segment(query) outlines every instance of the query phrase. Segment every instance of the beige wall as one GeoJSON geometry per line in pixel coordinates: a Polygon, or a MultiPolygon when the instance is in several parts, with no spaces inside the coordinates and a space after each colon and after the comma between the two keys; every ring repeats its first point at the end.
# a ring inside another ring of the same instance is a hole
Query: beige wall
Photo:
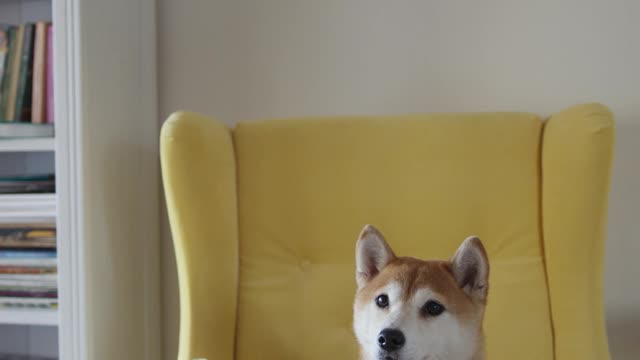
{"type": "MultiPolygon", "coordinates": [[[[190,1],[159,0],[159,31],[160,113],[164,117],[174,110],[186,108],[215,116],[232,124],[241,119],[278,116],[364,113],[369,114],[445,111],[522,110],[549,114],[577,102],[600,101],[610,106],[618,118],[618,138],[608,232],[606,287],[610,335],[615,360],[635,359],[640,352],[637,335],[640,331],[640,263],[633,258],[640,255],[640,160],[640,45],[638,41],[640,2],[633,0],[489,0],[485,1],[359,0],[264,0],[190,1]]],[[[165,233],[164,249],[165,341],[166,360],[175,358],[178,325],[175,265],[169,238],[165,233]]]]}

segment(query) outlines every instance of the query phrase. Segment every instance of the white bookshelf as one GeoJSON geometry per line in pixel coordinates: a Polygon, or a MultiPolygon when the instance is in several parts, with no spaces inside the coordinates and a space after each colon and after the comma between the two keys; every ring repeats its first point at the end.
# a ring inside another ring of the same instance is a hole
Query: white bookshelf
{"type": "Polygon", "coordinates": [[[19,139],[0,139],[0,152],[53,152],[55,149],[55,138],[21,138],[19,139]]]}
{"type": "MultiPolygon", "coordinates": [[[[11,339],[11,341],[0,341],[0,353],[7,353],[60,358],[58,342],[59,313],[57,309],[0,308],[0,339],[11,339]]],[[[0,175],[16,176],[54,173],[56,168],[55,159],[56,138],[18,138],[14,139],[0,138],[0,175]]],[[[28,194],[10,195],[0,194],[0,223],[19,222],[24,223],[55,223],[57,219],[55,194],[28,194]]],[[[53,0],[0,0],[0,24],[15,24],[53,19],[53,0]]]]}
{"type": "Polygon", "coordinates": [[[51,193],[33,193],[29,194],[0,194],[0,209],[8,204],[21,204],[25,205],[40,204],[55,204],[55,194],[51,193]]]}
{"type": "MultiPolygon", "coordinates": [[[[38,356],[59,357],[58,346],[58,335],[59,315],[56,309],[0,308],[0,337],[17,339],[13,342],[0,342],[0,353],[13,353],[38,356]],[[32,344],[38,344],[35,348],[32,344]]],[[[0,139],[0,174],[26,175],[40,173],[51,173],[55,168],[55,142],[53,138],[37,139],[26,139],[0,139]]],[[[57,218],[56,199],[56,194],[0,194],[0,223],[55,223],[57,218]]]]}

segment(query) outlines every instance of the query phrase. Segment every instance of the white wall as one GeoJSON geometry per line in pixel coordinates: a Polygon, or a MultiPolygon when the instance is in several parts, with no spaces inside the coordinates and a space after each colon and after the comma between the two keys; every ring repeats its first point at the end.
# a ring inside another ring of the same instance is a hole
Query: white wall
{"type": "MultiPolygon", "coordinates": [[[[607,251],[606,298],[613,358],[617,360],[636,359],[640,351],[637,335],[640,330],[640,262],[635,259],[640,253],[640,190],[640,81],[639,2],[635,0],[487,0],[483,1],[365,0],[232,0],[179,2],[170,0],[159,0],[159,28],[160,114],[164,117],[174,110],[186,108],[215,116],[232,124],[241,119],[283,116],[362,113],[368,114],[446,111],[522,110],[548,114],[575,103],[597,100],[610,106],[618,119],[618,135],[611,201],[607,251]]],[[[175,359],[178,326],[175,266],[169,236],[165,233],[164,264],[165,294],[165,359],[175,359]]]]}

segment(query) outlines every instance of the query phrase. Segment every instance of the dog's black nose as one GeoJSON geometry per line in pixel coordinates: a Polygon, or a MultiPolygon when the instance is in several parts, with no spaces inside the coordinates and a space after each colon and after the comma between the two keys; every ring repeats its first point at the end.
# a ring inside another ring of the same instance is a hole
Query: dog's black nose
{"type": "Polygon", "coordinates": [[[384,350],[388,351],[392,351],[400,349],[405,343],[405,338],[403,334],[400,330],[387,328],[381,331],[378,336],[377,340],[380,347],[384,350]]]}

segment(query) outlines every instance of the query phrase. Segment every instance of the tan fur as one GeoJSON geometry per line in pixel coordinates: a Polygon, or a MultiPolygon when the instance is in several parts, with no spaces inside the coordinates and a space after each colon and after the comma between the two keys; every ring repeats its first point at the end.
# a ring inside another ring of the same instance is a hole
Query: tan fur
{"type": "MultiPolygon", "coordinates": [[[[357,293],[355,304],[356,308],[361,307],[365,302],[369,302],[377,296],[380,288],[394,280],[399,282],[402,286],[404,300],[409,299],[419,288],[430,288],[446,300],[447,310],[453,313],[478,327],[478,331],[483,335],[482,322],[486,300],[479,300],[473,299],[458,286],[451,270],[451,262],[438,260],[424,261],[419,259],[407,257],[400,257],[393,260],[367,285],[357,293]]],[[[484,360],[484,344],[478,344],[480,351],[472,360],[484,360]]]]}
{"type": "MultiPolygon", "coordinates": [[[[391,260],[380,270],[368,279],[357,291],[354,308],[356,314],[369,304],[374,301],[384,287],[391,283],[400,284],[402,300],[409,301],[420,289],[429,289],[446,308],[446,311],[453,315],[459,322],[463,323],[466,329],[470,329],[477,334],[475,344],[469,344],[475,351],[473,356],[469,359],[449,359],[453,360],[485,360],[484,339],[482,325],[488,289],[488,283],[477,284],[475,288],[471,285],[464,285],[464,279],[458,274],[458,281],[454,272],[465,266],[455,257],[448,261],[440,260],[431,260],[427,261],[409,257],[396,257],[386,243],[379,232],[368,225],[361,234],[361,238],[373,233],[382,240],[384,246],[379,246],[380,249],[388,249],[391,260]]],[[[470,238],[462,244],[461,248],[472,246],[476,252],[486,259],[486,253],[479,239],[475,238],[470,238]]],[[[433,321],[426,316],[422,316],[416,309],[415,316],[421,316],[423,321],[433,321]]],[[[488,260],[484,270],[488,278],[488,260]]],[[[362,347],[360,359],[365,359],[362,347]]]]}
{"type": "Polygon", "coordinates": [[[451,263],[447,261],[436,260],[428,261],[407,257],[400,257],[395,259],[385,267],[381,273],[377,276],[357,294],[356,305],[374,298],[381,287],[393,280],[397,281],[402,285],[404,300],[409,299],[418,289],[429,288],[443,297],[447,300],[449,310],[464,317],[469,317],[475,314],[484,307],[484,301],[475,301],[461,289],[458,287],[451,271],[451,263]]]}

